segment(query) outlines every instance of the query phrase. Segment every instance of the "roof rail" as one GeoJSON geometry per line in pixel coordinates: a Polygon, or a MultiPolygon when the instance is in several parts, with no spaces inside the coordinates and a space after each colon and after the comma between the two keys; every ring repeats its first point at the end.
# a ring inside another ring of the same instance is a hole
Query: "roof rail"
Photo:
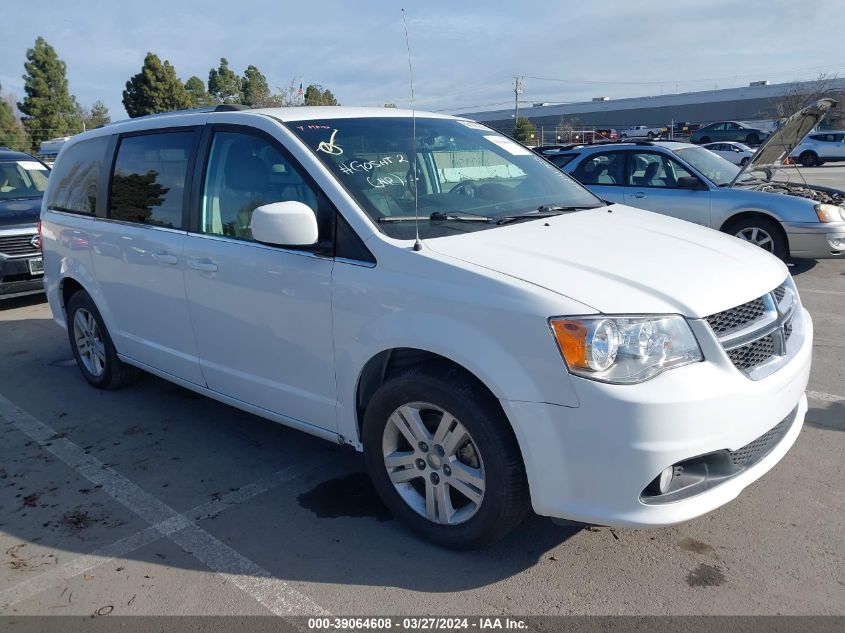
{"type": "Polygon", "coordinates": [[[251,106],[243,104],[220,104],[214,107],[213,112],[222,112],[235,111],[246,110],[251,109],[251,106]]]}

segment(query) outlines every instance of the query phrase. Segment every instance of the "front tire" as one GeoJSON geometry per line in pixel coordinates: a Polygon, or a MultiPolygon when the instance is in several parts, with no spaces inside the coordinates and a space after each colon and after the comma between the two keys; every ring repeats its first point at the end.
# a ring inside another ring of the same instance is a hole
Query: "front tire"
{"type": "Polygon", "coordinates": [[[802,153],[799,159],[803,167],[812,167],[820,164],[818,157],[815,153],[810,151],[805,151],[807,152],[802,153]]]}
{"type": "Polygon", "coordinates": [[[69,300],[66,309],[69,340],[77,365],[86,381],[93,386],[100,389],[117,389],[134,381],[140,374],[140,370],[124,363],[118,358],[116,350],[97,307],[88,293],[80,289],[69,300]]]}
{"type": "Polygon", "coordinates": [[[788,255],[788,245],[785,234],[779,224],[773,220],[754,216],[740,219],[729,224],[723,230],[727,233],[760,247],[785,261],[788,255]]]}
{"type": "Polygon", "coordinates": [[[746,144],[751,145],[755,145],[759,144],[759,136],[756,134],[749,134],[746,138],[746,144]]]}
{"type": "Polygon", "coordinates": [[[697,141],[699,145],[702,145],[710,143],[711,141],[710,137],[706,136],[702,137],[697,141]]]}
{"type": "Polygon", "coordinates": [[[443,547],[460,550],[483,547],[502,538],[522,521],[529,508],[529,493],[521,454],[511,428],[498,403],[477,381],[458,368],[441,361],[408,368],[383,384],[372,397],[365,414],[363,428],[364,454],[368,471],[381,498],[393,514],[424,539],[443,547]]]}

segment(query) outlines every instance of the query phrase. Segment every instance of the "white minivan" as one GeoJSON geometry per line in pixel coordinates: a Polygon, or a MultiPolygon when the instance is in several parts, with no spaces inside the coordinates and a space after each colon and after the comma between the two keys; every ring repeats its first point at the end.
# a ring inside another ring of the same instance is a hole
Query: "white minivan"
{"type": "Polygon", "coordinates": [[[75,136],[61,150],[45,196],[41,219],[46,288],[54,319],[65,328],[82,376],[96,388],[120,388],[143,370],[244,410],[362,451],[375,487],[389,509],[420,535],[445,547],[468,548],[486,545],[518,525],[530,508],[541,515],[593,524],[650,528],[685,521],[725,504],[776,464],[794,443],[804,422],[813,326],[784,263],[761,249],[706,227],[600,200],[557,168],[507,137],[469,119],[391,109],[317,107],[249,110],[220,106],[119,122],[75,136]]]}

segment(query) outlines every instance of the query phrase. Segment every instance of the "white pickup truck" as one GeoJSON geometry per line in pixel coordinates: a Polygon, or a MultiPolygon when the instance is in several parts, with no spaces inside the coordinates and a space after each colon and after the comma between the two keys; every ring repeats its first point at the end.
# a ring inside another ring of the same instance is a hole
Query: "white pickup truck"
{"type": "Polygon", "coordinates": [[[650,127],[643,125],[629,127],[619,133],[620,138],[645,138],[652,139],[660,136],[666,132],[666,127],[650,127]]]}

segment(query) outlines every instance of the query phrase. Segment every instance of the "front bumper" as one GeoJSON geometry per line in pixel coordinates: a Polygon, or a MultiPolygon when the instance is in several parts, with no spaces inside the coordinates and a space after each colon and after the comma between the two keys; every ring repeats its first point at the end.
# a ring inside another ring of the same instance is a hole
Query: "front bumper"
{"type": "Polygon", "coordinates": [[[29,272],[28,257],[8,258],[0,257],[0,299],[16,297],[44,291],[43,275],[33,275],[29,272]]]}
{"type": "Polygon", "coordinates": [[[625,527],[656,527],[689,520],[724,505],[771,468],[784,456],[799,435],[807,409],[805,390],[809,377],[813,334],[811,317],[804,311],[804,341],[795,356],[776,372],[760,380],[749,380],[728,362],[702,362],[672,370],[639,385],[611,385],[573,377],[581,406],[572,408],[555,405],[502,400],[502,406],[512,423],[522,451],[530,486],[533,508],[538,514],[588,523],[625,527]],[[788,429],[766,455],[748,467],[693,496],[664,503],[644,502],[642,493],[661,471],[682,461],[719,451],[738,451],[771,430],[788,417],[788,429]]]}
{"type": "Polygon", "coordinates": [[[820,223],[822,222],[806,223],[784,222],[783,225],[786,231],[789,244],[790,256],[796,258],[818,259],[833,258],[845,256],[845,222],[820,223]]]}

